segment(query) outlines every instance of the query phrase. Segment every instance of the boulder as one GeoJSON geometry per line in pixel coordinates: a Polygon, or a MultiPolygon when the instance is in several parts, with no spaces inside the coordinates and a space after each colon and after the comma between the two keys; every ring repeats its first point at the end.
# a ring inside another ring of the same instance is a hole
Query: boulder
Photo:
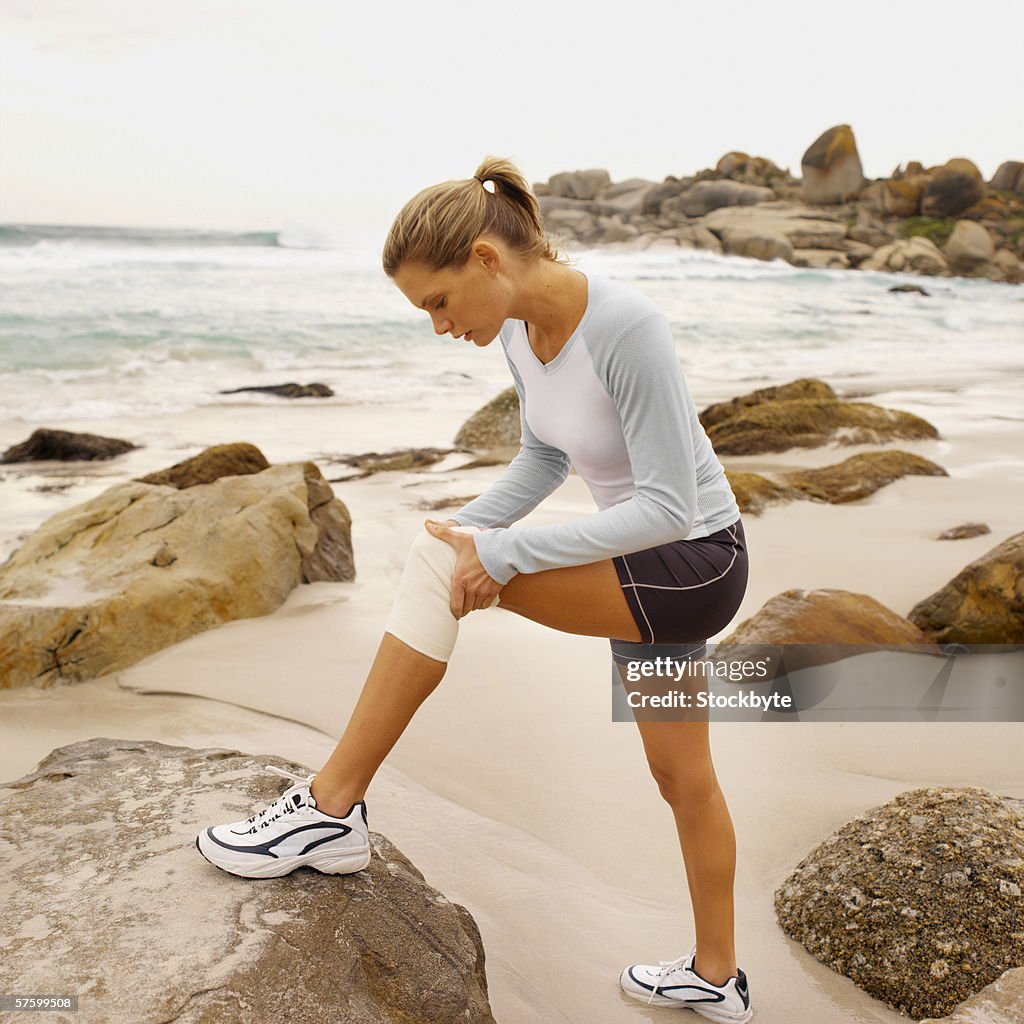
{"type": "Polygon", "coordinates": [[[930,239],[918,235],[909,239],[890,243],[881,247],[870,257],[862,263],[860,269],[872,271],[911,271],[931,276],[949,273],[949,267],[944,255],[930,239]]]}
{"type": "Polygon", "coordinates": [[[915,178],[896,180],[890,180],[883,183],[882,195],[882,211],[884,215],[891,217],[908,217],[916,215],[919,210],[921,199],[927,180],[923,175],[915,178]]]}
{"type": "Polygon", "coordinates": [[[655,183],[639,179],[632,179],[603,189],[596,200],[597,212],[606,215],[638,216],[643,214],[648,197],[660,186],[655,183]]]}
{"type": "Polygon", "coordinates": [[[907,412],[882,408],[871,404],[822,399],[798,399],[763,403],[744,410],[707,430],[708,436],[717,454],[735,455],[782,451],[797,447],[817,447],[830,442],[841,444],[879,444],[899,439],[908,440],[932,439],[938,436],[936,429],[924,420],[907,412]]]}
{"type": "Polygon", "coordinates": [[[330,387],[321,383],[302,385],[292,382],[280,385],[266,386],[250,386],[220,391],[219,394],[232,394],[248,392],[264,393],[286,398],[331,397],[335,394],[330,387]]]}
{"type": "Polygon", "coordinates": [[[621,217],[599,217],[597,225],[601,244],[633,241],[639,237],[640,233],[639,229],[633,224],[624,223],[621,217]]]}
{"type": "Polygon", "coordinates": [[[554,212],[566,210],[579,211],[596,214],[599,208],[595,202],[552,196],[542,196],[537,199],[542,216],[546,221],[554,212]]]}
{"type": "Polygon", "coordinates": [[[61,461],[88,461],[109,459],[140,447],[128,441],[86,433],[79,433],[43,428],[34,430],[27,440],[8,448],[0,458],[0,463],[13,463],[50,460],[61,461]]]}
{"type": "Polygon", "coordinates": [[[801,590],[793,589],[774,596],[754,615],[740,623],[722,643],[735,644],[873,645],[899,649],[907,645],[930,645],[929,638],[911,622],[891,610],[870,596],[836,589],[801,590]]]}
{"type": "Polygon", "coordinates": [[[930,297],[930,293],[920,285],[904,284],[888,287],[887,292],[898,294],[919,294],[925,297],[930,297]]]}
{"type": "Polygon", "coordinates": [[[371,832],[372,861],[365,870],[337,877],[304,868],[276,880],[252,881],[230,876],[206,862],[194,847],[194,835],[204,824],[244,817],[281,794],[283,781],[263,770],[268,763],[307,776],[310,769],[273,757],[222,749],[198,749],[122,739],[93,739],[56,749],[31,773],[0,788],[0,842],[5,854],[6,908],[11,924],[3,936],[5,985],[16,993],[78,993],[84,1019],[119,1024],[153,1021],[230,1024],[453,1024],[492,1024],[480,934],[469,912],[428,885],[413,864],[385,836],[371,832]]]}
{"type": "Polygon", "coordinates": [[[1024,642],[1024,532],[1012,536],[967,566],[942,588],[914,606],[907,617],[919,628],[939,643],[988,644],[1008,644],[1024,642]]]}
{"type": "Polygon", "coordinates": [[[515,387],[509,387],[476,412],[462,426],[457,434],[454,442],[457,446],[475,449],[507,448],[519,445],[522,430],[518,394],[515,387]]]}
{"type": "Polygon", "coordinates": [[[818,960],[902,1014],[914,1019],[947,1014],[963,1001],[1019,965],[1024,874],[1024,816],[1020,802],[979,789],[934,787],[905,791],[885,805],[871,809],[838,829],[802,860],[775,892],[775,911],[782,930],[818,960]]]}
{"type": "Polygon", "coordinates": [[[922,215],[934,217],[955,217],[985,196],[987,191],[978,168],[969,160],[957,158],[949,161],[930,175],[921,199],[920,210],[922,215]]]}
{"type": "Polygon", "coordinates": [[[865,184],[862,167],[853,132],[849,125],[838,125],[824,132],[804,153],[801,163],[803,179],[802,186],[802,197],[809,203],[830,205],[844,202],[856,196],[865,184]]]}
{"type": "Polygon", "coordinates": [[[966,539],[990,533],[991,529],[987,524],[981,523],[965,523],[947,530],[938,536],[937,540],[945,540],[966,539]]]}
{"type": "Polygon", "coordinates": [[[774,194],[770,189],[727,180],[707,180],[694,183],[680,198],[680,208],[687,217],[701,217],[715,209],[732,206],[748,206],[774,199],[774,194]]]}
{"type": "Polygon", "coordinates": [[[726,253],[768,260],[779,258],[792,261],[794,248],[825,248],[841,250],[847,231],[845,223],[824,217],[804,206],[782,201],[772,201],[750,206],[721,207],[707,214],[699,223],[718,236],[726,253]]]}
{"type": "Polygon", "coordinates": [[[664,182],[651,188],[646,194],[642,212],[647,215],[658,215],[662,213],[662,205],[665,200],[672,199],[679,196],[694,180],[690,178],[684,179],[669,178],[664,182]]]}
{"type": "Polygon", "coordinates": [[[243,442],[213,446],[169,468],[139,478],[139,482],[183,489],[198,485],[211,483],[222,477],[259,473],[270,467],[270,463],[256,446],[243,442]]]}
{"type": "Polygon", "coordinates": [[[832,388],[824,382],[816,379],[803,378],[785,384],[758,389],[745,395],[734,398],[727,402],[713,404],[705,408],[699,415],[700,423],[706,430],[734,416],[744,410],[766,402],[782,401],[798,399],[838,399],[832,388]]]}
{"type": "Polygon", "coordinates": [[[771,505],[783,504],[795,500],[799,500],[805,497],[803,493],[793,488],[786,486],[757,473],[726,470],[726,475],[739,509],[742,514],[758,515],[771,505]]]}
{"type": "Polygon", "coordinates": [[[549,180],[548,185],[550,196],[576,199],[591,200],[595,198],[601,190],[607,187],[611,181],[609,173],[602,169],[591,169],[555,174],[549,180]]]}
{"type": "Polygon", "coordinates": [[[1006,161],[1000,165],[989,184],[993,190],[1012,192],[1024,199],[1024,162],[1018,161],[1006,161]]]}
{"type": "Polygon", "coordinates": [[[969,274],[985,268],[994,259],[995,247],[988,231],[979,224],[970,220],[958,220],[945,248],[945,253],[950,269],[956,273],[969,274]]]}
{"type": "Polygon", "coordinates": [[[125,667],[158,650],[228,621],[267,614],[276,609],[300,582],[354,579],[350,516],[312,463],[276,466],[255,474],[231,476],[181,489],[132,481],[112,487],[93,499],[49,518],[0,568],[0,687],[85,680],[125,667]]]}
{"type": "Polygon", "coordinates": [[[896,480],[909,475],[949,476],[943,468],[928,460],[913,454],[896,450],[887,450],[858,454],[837,464],[816,469],[808,469],[787,473],[783,478],[788,487],[816,500],[837,504],[861,500],[896,480]]]}
{"type": "Polygon", "coordinates": [[[594,234],[597,224],[597,219],[594,214],[581,209],[564,208],[553,210],[549,213],[545,214],[544,219],[546,229],[557,234],[561,231],[570,231],[579,238],[586,239],[594,234]]]}
{"type": "Polygon", "coordinates": [[[788,172],[780,168],[767,158],[761,157],[753,157],[745,153],[735,151],[725,154],[716,165],[715,172],[720,176],[749,184],[767,186],[776,181],[788,181],[792,180],[788,172]]]}

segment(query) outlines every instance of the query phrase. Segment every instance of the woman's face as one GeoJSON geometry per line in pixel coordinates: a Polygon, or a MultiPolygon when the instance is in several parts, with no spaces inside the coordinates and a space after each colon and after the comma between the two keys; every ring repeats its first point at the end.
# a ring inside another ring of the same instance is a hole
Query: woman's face
{"type": "Polygon", "coordinates": [[[498,334],[508,315],[508,285],[500,271],[502,256],[490,242],[478,242],[465,265],[434,270],[422,263],[403,263],[394,274],[394,282],[413,305],[428,312],[436,335],[451,334],[453,338],[469,341],[480,347],[490,344],[498,334]]]}

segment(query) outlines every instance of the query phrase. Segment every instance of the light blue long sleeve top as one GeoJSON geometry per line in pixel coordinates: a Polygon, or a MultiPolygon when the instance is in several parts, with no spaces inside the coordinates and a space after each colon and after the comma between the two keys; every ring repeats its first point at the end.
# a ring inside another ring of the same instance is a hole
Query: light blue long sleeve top
{"type": "Polygon", "coordinates": [[[578,326],[554,360],[544,365],[532,350],[523,321],[506,321],[499,336],[520,400],[521,448],[500,479],[449,518],[485,530],[473,535],[478,557],[491,578],[503,585],[517,574],[590,563],[674,541],[707,536],[736,522],[741,516],[724,471],[703,429],[679,363],[668,321],[645,295],[626,285],[588,274],[588,305],[578,326]],[[535,508],[564,481],[573,467],[589,487],[599,512],[553,525],[508,528],[535,508]]]}

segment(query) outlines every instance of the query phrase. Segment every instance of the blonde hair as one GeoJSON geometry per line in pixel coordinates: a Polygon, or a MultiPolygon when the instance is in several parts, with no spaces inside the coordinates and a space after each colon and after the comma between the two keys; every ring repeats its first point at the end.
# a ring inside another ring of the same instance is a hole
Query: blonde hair
{"type": "Polygon", "coordinates": [[[444,182],[424,189],[404,205],[390,229],[382,256],[384,272],[391,278],[405,262],[420,262],[435,270],[465,263],[469,258],[472,245],[483,234],[494,234],[515,251],[528,258],[539,257],[561,262],[561,256],[545,235],[540,207],[535,196],[518,168],[506,158],[486,157],[471,179],[444,182]]]}

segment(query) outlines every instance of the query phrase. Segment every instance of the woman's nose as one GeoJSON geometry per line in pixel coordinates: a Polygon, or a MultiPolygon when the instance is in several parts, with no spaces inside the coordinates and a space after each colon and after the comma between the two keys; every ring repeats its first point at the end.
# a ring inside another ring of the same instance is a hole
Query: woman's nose
{"type": "Polygon", "coordinates": [[[439,335],[443,335],[451,331],[453,324],[449,319],[446,318],[434,319],[434,326],[435,334],[439,335]]]}

